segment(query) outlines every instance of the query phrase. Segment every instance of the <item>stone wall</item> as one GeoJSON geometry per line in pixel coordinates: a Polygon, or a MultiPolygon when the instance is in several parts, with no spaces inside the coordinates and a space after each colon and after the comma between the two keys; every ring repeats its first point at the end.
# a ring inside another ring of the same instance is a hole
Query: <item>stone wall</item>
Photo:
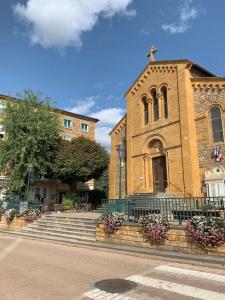
{"type": "Polygon", "coordinates": [[[147,239],[143,238],[141,233],[139,231],[139,226],[131,224],[122,225],[117,232],[109,236],[106,235],[104,231],[104,225],[100,224],[97,228],[96,233],[96,237],[97,241],[116,244],[122,245],[133,246],[137,247],[155,249],[169,251],[177,251],[185,253],[191,253],[199,255],[208,255],[225,256],[225,245],[215,248],[209,248],[204,250],[193,244],[193,245],[187,242],[186,235],[184,227],[180,226],[173,227],[168,231],[168,235],[167,239],[163,244],[157,245],[152,245],[147,239]]]}
{"type": "MultiPolygon", "coordinates": [[[[220,146],[224,158],[225,154],[225,146],[224,142],[214,144],[212,138],[211,124],[210,115],[209,111],[213,105],[218,105],[221,109],[221,115],[223,123],[223,128],[225,128],[225,92],[225,88],[221,89],[215,88],[209,88],[199,87],[193,89],[194,97],[195,111],[196,129],[198,150],[198,154],[200,171],[201,181],[204,186],[203,180],[204,180],[205,171],[213,167],[218,166],[225,166],[224,160],[220,162],[216,162],[214,158],[211,157],[213,146],[220,146]]],[[[224,133],[224,139],[225,137],[225,131],[224,133]]]]}
{"type": "Polygon", "coordinates": [[[2,215],[0,221],[0,228],[10,230],[16,230],[22,228],[26,223],[23,218],[20,217],[20,218],[15,217],[11,223],[9,224],[7,223],[6,218],[4,215],[2,215]]]}
{"type": "MultiPolygon", "coordinates": [[[[118,153],[117,148],[119,144],[125,144],[126,147],[126,116],[124,116],[121,120],[116,126],[113,130],[113,132],[111,136],[112,143],[111,144],[111,151],[109,167],[109,199],[118,199],[119,197],[119,182],[120,166],[119,157],[118,153]]],[[[126,196],[127,192],[126,186],[127,186],[126,182],[127,172],[126,158],[124,159],[122,170],[122,180],[121,195],[123,199],[126,196]]]]}

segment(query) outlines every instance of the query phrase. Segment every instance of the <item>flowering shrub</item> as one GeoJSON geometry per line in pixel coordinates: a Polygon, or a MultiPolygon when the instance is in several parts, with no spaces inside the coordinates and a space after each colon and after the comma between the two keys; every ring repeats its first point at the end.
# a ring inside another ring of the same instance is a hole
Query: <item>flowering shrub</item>
{"type": "Polygon", "coordinates": [[[9,209],[5,211],[6,222],[9,224],[13,221],[14,217],[18,216],[17,215],[17,210],[15,209],[9,209]]]}
{"type": "Polygon", "coordinates": [[[105,227],[104,229],[106,234],[111,234],[118,230],[119,226],[121,226],[123,222],[127,220],[127,216],[123,213],[117,212],[111,212],[113,213],[109,213],[103,220],[103,225],[104,223],[105,227]]]}
{"type": "Polygon", "coordinates": [[[39,218],[40,214],[41,213],[37,210],[32,209],[28,209],[24,211],[21,215],[21,217],[22,215],[26,223],[31,223],[39,218]]]}
{"type": "Polygon", "coordinates": [[[216,218],[211,217],[199,216],[195,216],[190,220],[189,220],[186,226],[186,231],[188,240],[191,242],[196,242],[200,244],[200,245],[204,247],[208,246],[211,247],[215,247],[220,245],[224,243],[225,239],[225,225],[224,221],[216,218]]]}
{"type": "Polygon", "coordinates": [[[140,216],[138,222],[140,225],[140,231],[144,237],[149,239],[151,243],[158,244],[158,243],[162,243],[166,238],[168,229],[169,229],[169,225],[167,221],[167,218],[159,214],[149,214],[145,216],[140,216]]]}

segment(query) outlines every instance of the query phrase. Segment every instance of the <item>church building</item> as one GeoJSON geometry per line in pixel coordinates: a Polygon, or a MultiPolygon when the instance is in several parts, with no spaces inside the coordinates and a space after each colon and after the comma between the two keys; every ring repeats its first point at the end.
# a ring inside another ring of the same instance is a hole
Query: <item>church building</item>
{"type": "Polygon", "coordinates": [[[185,197],[194,196],[225,196],[225,146],[224,142],[225,114],[225,77],[218,77],[199,65],[187,60],[175,60],[155,61],[154,56],[156,49],[151,47],[149,56],[151,60],[125,94],[127,109],[127,113],[119,122],[110,133],[111,141],[111,154],[109,172],[109,199],[116,199],[137,194],[147,194],[152,193],[164,196],[172,195],[185,197]]]}

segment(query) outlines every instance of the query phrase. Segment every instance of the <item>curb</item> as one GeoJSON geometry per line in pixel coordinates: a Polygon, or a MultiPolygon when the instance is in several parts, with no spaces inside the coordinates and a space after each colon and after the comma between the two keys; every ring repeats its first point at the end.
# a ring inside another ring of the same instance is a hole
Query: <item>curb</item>
{"type": "Polygon", "coordinates": [[[24,235],[23,234],[0,229],[0,233],[14,236],[18,236],[25,239],[41,241],[47,242],[51,243],[51,242],[59,244],[69,245],[75,247],[82,247],[89,248],[97,250],[105,250],[113,252],[122,253],[135,256],[141,256],[147,258],[153,257],[167,260],[175,262],[180,262],[184,263],[184,261],[194,264],[204,263],[205,264],[214,265],[218,266],[225,267],[225,257],[197,255],[181,253],[181,252],[159,250],[155,251],[150,249],[128,246],[120,245],[96,241],[94,242],[81,242],[77,241],[65,240],[58,238],[50,238],[46,236],[41,237],[37,236],[29,235],[28,234],[24,235]]]}

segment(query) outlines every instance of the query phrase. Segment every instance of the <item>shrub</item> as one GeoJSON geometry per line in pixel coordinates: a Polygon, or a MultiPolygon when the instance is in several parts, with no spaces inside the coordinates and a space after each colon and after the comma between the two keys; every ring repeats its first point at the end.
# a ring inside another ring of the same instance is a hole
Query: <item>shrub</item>
{"type": "Polygon", "coordinates": [[[117,212],[110,212],[103,220],[103,224],[105,225],[104,229],[106,234],[112,234],[116,231],[118,230],[119,226],[121,226],[123,222],[127,220],[127,216],[123,213],[117,212]]]}
{"type": "Polygon", "coordinates": [[[63,197],[62,206],[63,210],[69,210],[74,209],[75,204],[78,202],[79,202],[80,198],[73,193],[66,193],[63,197]]]}
{"type": "Polygon", "coordinates": [[[190,220],[189,220],[186,226],[186,231],[187,237],[190,242],[195,242],[199,244],[200,246],[205,247],[214,247],[219,246],[223,244],[225,240],[225,224],[223,220],[211,217],[199,216],[195,216],[190,220]]]}
{"type": "Polygon", "coordinates": [[[156,244],[162,243],[166,239],[168,228],[169,230],[169,225],[167,221],[167,218],[159,214],[148,214],[147,216],[143,216],[139,217],[138,223],[140,224],[140,231],[144,237],[149,239],[151,243],[156,244]]]}
{"type": "Polygon", "coordinates": [[[9,209],[5,211],[5,212],[6,221],[9,225],[17,215],[17,210],[12,208],[13,209],[9,209]]]}

